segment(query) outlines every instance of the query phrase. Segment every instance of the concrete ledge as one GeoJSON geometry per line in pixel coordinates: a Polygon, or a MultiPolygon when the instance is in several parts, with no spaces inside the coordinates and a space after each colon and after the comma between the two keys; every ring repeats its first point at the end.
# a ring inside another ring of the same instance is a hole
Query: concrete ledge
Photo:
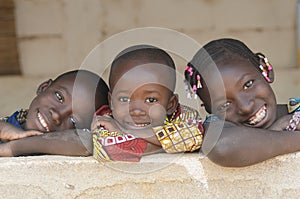
{"type": "Polygon", "coordinates": [[[206,158],[201,158],[199,154],[185,154],[183,155],[161,154],[144,157],[140,163],[128,163],[114,162],[98,163],[91,157],[38,156],[25,157],[5,158],[0,158],[0,187],[1,197],[6,198],[163,198],[263,198],[294,198],[300,195],[300,153],[286,155],[252,166],[244,168],[225,168],[215,165],[206,158]]]}

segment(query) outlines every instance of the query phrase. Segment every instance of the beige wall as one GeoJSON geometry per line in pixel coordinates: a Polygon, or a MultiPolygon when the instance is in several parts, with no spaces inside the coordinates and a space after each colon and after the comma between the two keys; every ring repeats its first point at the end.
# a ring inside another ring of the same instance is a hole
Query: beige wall
{"type": "MultiPolygon", "coordinates": [[[[111,40],[112,36],[134,28],[151,27],[167,28],[184,34],[194,40],[200,46],[211,40],[223,37],[232,37],[242,40],[254,51],[261,51],[267,56],[275,68],[276,74],[276,80],[273,87],[280,103],[285,103],[288,97],[293,96],[300,90],[300,82],[298,77],[300,72],[297,66],[296,8],[297,0],[201,0],[113,0],[14,0],[16,9],[16,24],[21,68],[25,76],[52,77],[67,70],[78,68],[89,53],[96,46],[111,40]],[[295,89],[290,89],[291,85],[295,89]]],[[[97,57],[102,60],[93,66],[97,73],[99,66],[106,68],[117,52],[121,50],[121,45],[125,48],[126,39],[120,39],[108,45],[109,53],[102,53],[97,57]]],[[[169,47],[173,43],[182,48],[179,56],[188,51],[190,57],[197,49],[175,39],[170,41],[170,36],[157,33],[156,41],[160,44],[165,44],[169,47]]],[[[185,62],[190,59],[184,56],[179,59],[175,56],[179,75],[184,70],[185,62]]],[[[145,36],[133,38],[140,41],[148,41],[152,34],[145,36]]],[[[182,82],[178,80],[177,91],[183,92],[182,82]]],[[[103,76],[107,81],[107,72],[103,76]]]]}
{"type": "Polygon", "coordinates": [[[21,67],[24,75],[43,75],[56,74],[80,65],[86,55],[98,44],[114,34],[133,28],[152,26],[174,29],[191,37],[201,44],[220,37],[232,37],[240,39],[247,43],[255,51],[262,51],[267,55],[276,68],[291,67],[297,67],[296,14],[296,0],[239,0],[190,0],[186,1],[174,0],[72,0],[15,0],[17,29],[21,67]]]}

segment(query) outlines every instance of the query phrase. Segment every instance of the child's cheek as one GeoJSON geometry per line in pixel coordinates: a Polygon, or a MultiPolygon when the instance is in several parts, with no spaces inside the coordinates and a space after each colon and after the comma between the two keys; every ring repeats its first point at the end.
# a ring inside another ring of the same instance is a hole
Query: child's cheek
{"type": "Polygon", "coordinates": [[[129,106],[127,105],[116,105],[112,110],[113,116],[115,112],[117,114],[125,115],[129,116],[130,115],[129,112],[129,106]]]}
{"type": "Polygon", "coordinates": [[[158,126],[163,125],[164,122],[166,118],[166,110],[164,106],[163,108],[163,106],[159,104],[156,104],[152,106],[149,109],[149,118],[150,116],[152,123],[151,121],[152,126],[158,126]]]}

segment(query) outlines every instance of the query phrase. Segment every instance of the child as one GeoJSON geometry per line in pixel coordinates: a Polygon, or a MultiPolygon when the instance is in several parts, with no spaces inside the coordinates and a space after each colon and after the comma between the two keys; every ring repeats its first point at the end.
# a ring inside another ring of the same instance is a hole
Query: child
{"type": "Polygon", "coordinates": [[[202,141],[203,132],[197,111],[179,105],[177,96],[174,92],[176,81],[176,74],[175,65],[171,57],[163,50],[152,46],[142,45],[130,47],[121,52],[114,60],[111,66],[109,81],[110,90],[109,94],[109,98],[111,113],[108,107],[104,107],[97,112],[97,115],[105,115],[95,117],[94,121],[91,128],[94,133],[94,156],[98,161],[109,160],[134,161],[139,161],[142,155],[149,153],[154,153],[159,151],[162,147],[165,151],[170,153],[186,151],[193,151],[200,148],[202,141]],[[165,122],[166,126],[162,126],[165,122]]]}
{"type": "Polygon", "coordinates": [[[0,125],[0,136],[2,141],[7,141],[33,135],[37,135],[43,132],[53,135],[43,135],[31,137],[0,144],[0,152],[1,156],[15,156],[23,154],[42,153],[77,155],[77,153],[86,153],[84,147],[79,150],[75,149],[76,145],[79,149],[85,135],[80,130],[64,131],[70,129],[86,129],[90,127],[95,110],[101,106],[108,103],[107,98],[108,88],[105,82],[97,75],[89,71],[83,70],[75,70],[64,73],[53,80],[49,80],[42,83],[37,90],[37,95],[32,101],[28,110],[23,110],[15,112],[12,116],[4,118],[0,125]],[[80,140],[77,133],[84,136],[80,140]],[[69,150],[72,145],[73,149],[69,150]],[[49,133],[54,131],[57,133],[49,133]]]}
{"type": "Polygon", "coordinates": [[[200,82],[200,86],[192,91],[200,97],[203,102],[208,113],[214,114],[214,116],[208,118],[205,126],[207,138],[205,139],[201,150],[214,162],[222,166],[235,167],[248,166],[271,158],[279,155],[299,151],[300,149],[300,138],[299,113],[289,114],[287,104],[281,105],[276,103],[276,99],[273,91],[270,85],[274,79],[273,69],[268,60],[262,53],[253,53],[245,44],[240,41],[232,39],[218,39],[210,42],[198,51],[188,65],[185,74],[186,79],[192,86],[200,82]],[[221,135],[217,134],[218,129],[221,129],[221,135]],[[293,132],[288,130],[297,130],[293,132]]]}

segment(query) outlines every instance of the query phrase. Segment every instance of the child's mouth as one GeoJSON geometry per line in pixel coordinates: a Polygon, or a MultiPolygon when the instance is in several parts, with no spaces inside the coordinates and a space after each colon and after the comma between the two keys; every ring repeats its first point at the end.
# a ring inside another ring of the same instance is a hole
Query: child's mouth
{"type": "Polygon", "coordinates": [[[140,127],[139,128],[145,127],[151,124],[149,123],[144,123],[136,124],[135,122],[134,126],[136,127],[140,127]]]}
{"type": "Polygon", "coordinates": [[[247,123],[251,125],[255,125],[262,121],[266,116],[267,114],[266,115],[267,111],[265,110],[267,110],[265,105],[259,109],[254,116],[251,117],[247,122],[247,123]]]}
{"type": "Polygon", "coordinates": [[[46,131],[47,132],[49,132],[50,131],[48,126],[44,118],[40,113],[39,111],[37,114],[37,116],[39,121],[42,126],[46,131]]]}
{"type": "Polygon", "coordinates": [[[150,122],[138,122],[140,123],[132,122],[126,122],[126,126],[130,129],[141,129],[149,127],[151,124],[150,122]]]}

